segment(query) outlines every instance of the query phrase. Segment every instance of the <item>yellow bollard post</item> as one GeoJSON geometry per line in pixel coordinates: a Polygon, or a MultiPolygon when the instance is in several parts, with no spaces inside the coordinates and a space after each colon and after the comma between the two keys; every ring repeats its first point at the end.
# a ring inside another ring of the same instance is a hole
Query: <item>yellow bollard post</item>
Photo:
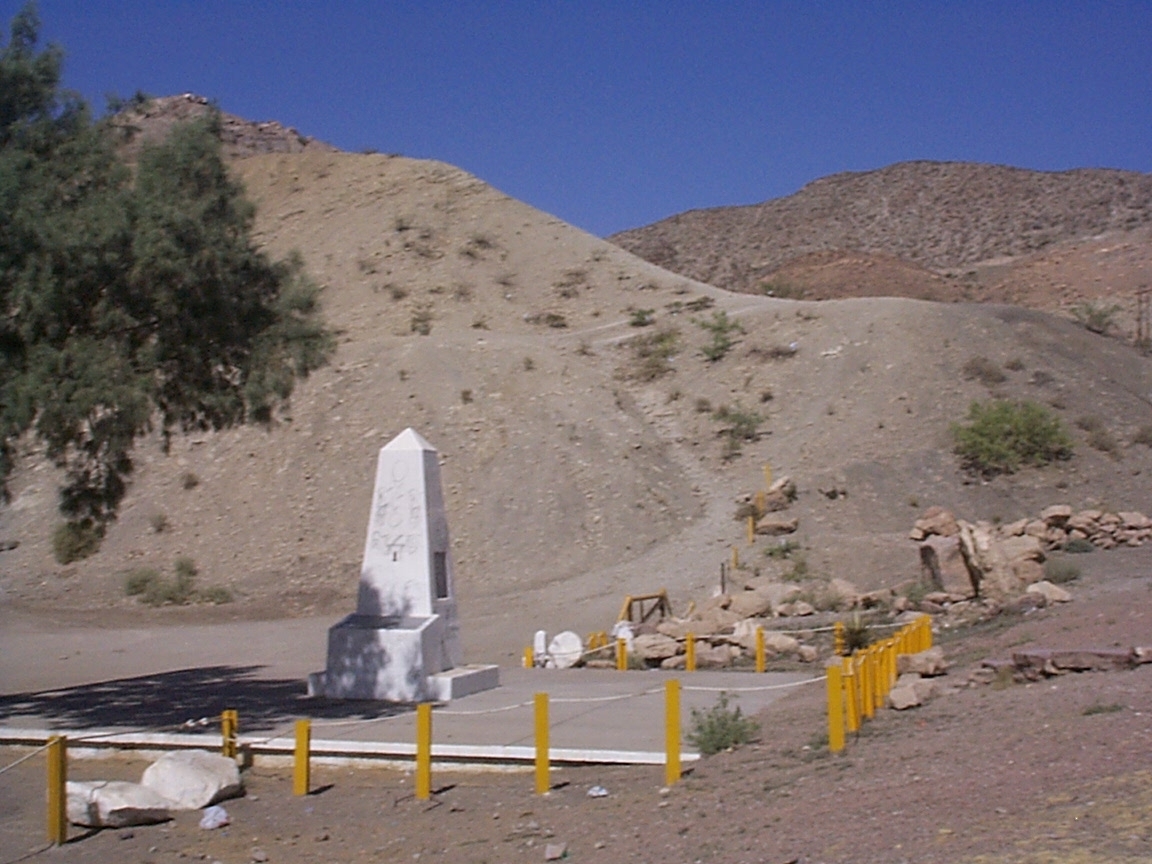
{"type": "Polygon", "coordinates": [[[845,697],[845,709],[846,729],[847,733],[857,733],[860,727],[860,721],[859,706],[860,702],[858,690],[859,686],[859,677],[855,671],[855,666],[852,658],[846,657],[842,659],[842,679],[844,683],[845,697]]]}
{"type": "Polygon", "coordinates": [[[227,758],[235,759],[237,754],[238,712],[234,709],[225,709],[221,715],[222,748],[220,753],[227,758]]]}
{"type": "Polygon", "coordinates": [[[293,777],[293,794],[297,796],[306,796],[310,790],[310,739],[311,733],[310,720],[305,719],[296,720],[295,730],[294,766],[293,777]]]}
{"type": "Polygon", "coordinates": [[[755,517],[750,514],[747,518],[747,542],[749,546],[754,545],[755,541],[755,528],[756,524],[755,517]]]}
{"type": "Polygon", "coordinates": [[[755,671],[762,674],[766,669],[766,654],[765,635],[762,627],[757,627],[756,633],[755,650],[755,671]]]}
{"type": "Polygon", "coordinates": [[[845,626],[842,621],[836,620],[833,625],[834,639],[834,653],[838,656],[843,656],[845,653],[846,640],[845,635],[845,626]]]}
{"type": "Polygon", "coordinates": [[[696,663],[695,638],[693,633],[686,634],[685,655],[685,671],[692,672],[696,671],[696,663]]]}
{"type": "Polygon", "coordinates": [[[931,624],[932,620],[930,616],[926,614],[922,619],[923,624],[924,642],[922,650],[927,650],[933,647],[933,636],[931,624]]]}
{"type": "Polygon", "coordinates": [[[526,646],[523,653],[522,664],[523,668],[529,669],[534,667],[535,661],[534,652],[532,646],[526,646]]]}
{"type": "Polygon", "coordinates": [[[826,668],[827,680],[828,728],[829,751],[833,753],[837,753],[843,750],[845,745],[844,704],[844,698],[842,676],[842,670],[839,664],[834,663],[826,668]]]}
{"type": "Polygon", "coordinates": [[[627,645],[626,640],[622,637],[616,638],[616,650],[615,654],[616,668],[619,671],[627,671],[627,645]]]}
{"type": "Polygon", "coordinates": [[[666,684],[665,692],[666,698],[665,737],[666,745],[665,786],[671,786],[681,778],[681,755],[680,748],[681,744],[680,701],[680,682],[676,680],[668,680],[666,684]]]}
{"type": "Polygon", "coordinates": [[[417,727],[415,783],[415,799],[420,800],[429,800],[431,793],[431,751],[432,729],[432,704],[427,702],[417,705],[417,727]]]}
{"type": "Polygon", "coordinates": [[[766,489],[770,489],[772,484],[772,470],[770,464],[764,464],[763,467],[766,489]]]}
{"type": "Polygon", "coordinates": [[[861,719],[872,719],[874,712],[873,685],[873,672],[870,653],[865,649],[859,653],[859,663],[858,668],[860,677],[861,711],[861,719]]]}
{"type": "Polygon", "coordinates": [[[764,515],[767,511],[766,498],[766,491],[760,490],[755,493],[754,500],[755,515],[758,518],[764,515]]]}
{"type": "Polygon", "coordinates": [[[545,794],[550,790],[548,697],[548,693],[536,693],[535,698],[535,788],[536,794],[545,794]]]}
{"type": "Polygon", "coordinates": [[[738,547],[733,546],[731,550],[731,564],[733,571],[740,569],[740,563],[738,547]]]}
{"type": "Polygon", "coordinates": [[[47,833],[49,843],[56,846],[63,845],[67,840],[68,827],[66,786],[67,780],[67,740],[65,736],[53,736],[49,738],[47,750],[47,833]]]}
{"type": "Polygon", "coordinates": [[[873,714],[877,710],[883,707],[886,690],[884,684],[884,671],[882,665],[882,646],[879,644],[874,644],[870,649],[872,656],[872,660],[874,673],[873,704],[873,714]]]}

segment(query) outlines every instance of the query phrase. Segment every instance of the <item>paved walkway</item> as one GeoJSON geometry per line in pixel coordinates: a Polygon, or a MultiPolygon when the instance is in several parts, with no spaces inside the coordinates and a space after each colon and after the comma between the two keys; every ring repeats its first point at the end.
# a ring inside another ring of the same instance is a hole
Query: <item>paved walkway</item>
{"type": "MultiPolygon", "coordinates": [[[[225,707],[238,709],[242,734],[260,739],[291,735],[292,723],[299,717],[313,718],[313,741],[411,744],[416,736],[413,710],[374,703],[306,699],[306,673],[323,667],[328,618],[121,629],[47,627],[37,621],[8,617],[0,620],[0,726],[9,729],[60,729],[84,736],[118,730],[142,733],[184,733],[190,729],[218,735],[218,716],[225,707]]],[[[724,690],[746,714],[754,714],[794,686],[818,687],[804,674],[721,672],[669,673],[657,671],[500,669],[501,687],[454,701],[433,711],[435,745],[518,748],[533,746],[534,694],[548,693],[552,748],[662,753],[664,744],[664,683],[675,676],[682,684],[682,718],[686,727],[692,708],[710,708],[724,690]]]]}

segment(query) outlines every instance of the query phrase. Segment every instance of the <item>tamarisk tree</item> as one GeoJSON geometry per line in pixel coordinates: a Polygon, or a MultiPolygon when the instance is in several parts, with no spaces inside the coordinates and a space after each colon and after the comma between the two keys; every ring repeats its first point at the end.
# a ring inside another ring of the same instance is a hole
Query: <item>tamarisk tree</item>
{"type": "Polygon", "coordinates": [[[131,470],[134,440],[159,426],[166,444],[174,432],[222,428],[249,421],[268,422],[295,380],[324,363],[334,344],[319,315],[316,286],[307,279],[300,260],[272,261],[251,238],[254,210],[222,161],[216,117],[177,126],[162,143],[145,147],[133,171],[116,153],[117,131],[110,123],[93,120],[83,100],[60,89],[61,51],[53,46],[37,51],[39,25],[34,6],[28,5],[12,21],[10,39],[0,52],[0,485],[6,490],[18,438],[31,431],[66,474],[59,505],[68,522],[99,535],[115,516],[131,470]]]}

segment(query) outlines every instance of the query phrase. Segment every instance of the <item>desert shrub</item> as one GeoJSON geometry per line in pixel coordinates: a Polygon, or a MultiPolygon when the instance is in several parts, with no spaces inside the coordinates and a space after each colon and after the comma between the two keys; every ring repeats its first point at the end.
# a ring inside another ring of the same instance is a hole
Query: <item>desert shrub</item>
{"type": "Polygon", "coordinates": [[[1152,424],[1141,427],[1134,436],[1132,440],[1134,444],[1141,444],[1145,446],[1152,447],[1152,424]]]}
{"type": "Polygon", "coordinates": [[[200,478],[193,472],[189,471],[182,474],[180,482],[183,489],[187,491],[194,489],[200,484],[200,478]]]}
{"type": "Polygon", "coordinates": [[[125,577],[125,595],[130,596],[139,596],[146,595],[152,591],[155,584],[162,581],[162,576],[158,571],[152,568],[135,568],[127,573],[125,577]]]}
{"type": "Polygon", "coordinates": [[[697,413],[711,413],[712,407],[710,400],[705,397],[698,397],[694,403],[694,408],[697,413]]]}
{"type": "Polygon", "coordinates": [[[1044,575],[1047,580],[1055,584],[1063,584],[1074,581],[1080,577],[1081,573],[1080,567],[1074,563],[1064,558],[1053,557],[1044,562],[1044,575]]]}
{"type": "Polygon", "coordinates": [[[406,299],[409,294],[408,288],[394,283],[389,283],[382,287],[393,301],[400,301],[406,299]]]}
{"type": "Polygon", "coordinates": [[[655,309],[630,309],[629,312],[629,324],[633,327],[644,327],[652,325],[655,321],[655,309]]]}
{"type": "Polygon", "coordinates": [[[808,579],[810,575],[810,569],[806,557],[802,555],[797,555],[792,560],[792,568],[781,576],[782,581],[795,582],[802,582],[808,579]]]}
{"type": "Polygon", "coordinates": [[[724,459],[731,459],[740,455],[743,441],[755,441],[759,436],[759,426],[764,420],[758,413],[744,410],[738,405],[734,410],[726,406],[722,406],[713,413],[713,419],[728,424],[721,432],[724,439],[724,459]]]}
{"type": "Polygon", "coordinates": [[[1119,443],[1109,430],[1105,429],[1095,429],[1090,432],[1087,438],[1088,444],[1095,449],[1105,453],[1114,459],[1120,458],[1121,454],[1119,443]]]}
{"type": "Polygon", "coordinates": [[[1095,545],[1085,538],[1075,537],[1065,542],[1062,549],[1065,552],[1077,554],[1089,553],[1095,551],[1095,545]]]}
{"type": "Polygon", "coordinates": [[[55,560],[63,566],[88,557],[96,553],[101,545],[102,533],[97,525],[87,522],[65,522],[58,525],[52,535],[52,546],[55,560]]]}
{"type": "Polygon", "coordinates": [[[169,526],[169,522],[167,516],[163,513],[154,513],[149,519],[150,527],[154,533],[163,533],[169,526]]]}
{"type": "Polygon", "coordinates": [[[1022,358],[1018,357],[1014,357],[1005,362],[1005,369],[1012,371],[1021,371],[1025,369],[1025,364],[1022,358]]]}
{"type": "Polygon", "coordinates": [[[963,376],[970,380],[977,380],[987,386],[1003,383],[1007,377],[997,364],[984,356],[976,356],[969,359],[962,368],[963,376]]]}
{"type": "Polygon", "coordinates": [[[473,391],[470,389],[462,389],[460,392],[460,396],[462,404],[471,404],[473,401],[473,391]]]}
{"type": "Polygon", "coordinates": [[[1075,424],[1079,429],[1090,432],[1097,431],[1104,429],[1103,421],[1096,415],[1085,415],[1076,419],[1075,424]]]}
{"type": "Polygon", "coordinates": [[[1115,322],[1115,317],[1121,310],[1120,305],[1099,303],[1094,301],[1087,301],[1073,306],[1072,313],[1076,320],[1091,332],[1103,335],[1111,329],[1115,322]]]}
{"type": "Polygon", "coordinates": [[[969,408],[967,425],[952,424],[952,433],[955,440],[955,451],[961,458],[966,468],[988,475],[1014,472],[1023,464],[1041,466],[1058,459],[1070,458],[1073,446],[1060,420],[1045,408],[1032,401],[1012,402],[1005,400],[995,400],[987,403],[973,402],[969,408]]]}
{"type": "Polygon", "coordinates": [[[533,371],[536,367],[535,361],[532,357],[526,356],[523,360],[523,367],[525,371],[533,371]]]}
{"type": "Polygon", "coordinates": [[[635,362],[627,376],[640,381],[654,381],[671,371],[670,360],[680,348],[680,330],[673,328],[663,328],[654,332],[637,336],[629,340],[627,344],[631,348],[635,362]]]}
{"type": "Polygon", "coordinates": [[[1090,716],[1099,714],[1114,713],[1124,710],[1124,705],[1117,703],[1097,703],[1084,708],[1081,712],[1083,716],[1090,716]]]}
{"type": "Polygon", "coordinates": [[[411,314],[410,321],[410,332],[420,335],[425,336],[429,335],[432,329],[433,311],[431,304],[427,303],[420,303],[415,306],[411,314]]]}
{"type": "Polygon", "coordinates": [[[563,314],[554,312],[542,312],[529,315],[525,319],[528,323],[535,324],[541,324],[554,329],[562,329],[568,326],[566,318],[563,314]]]}
{"type": "Polygon", "coordinates": [[[720,361],[731,349],[735,343],[733,334],[744,332],[742,325],[737,321],[730,319],[725,309],[713,313],[711,319],[695,319],[695,323],[710,334],[710,340],[702,350],[704,357],[711,362],[720,361]]]}
{"type": "Polygon", "coordinates": [[[561,278],[554,283],[560,297],[565,299],[569,299],[578,296],[580,287],[586,285],[588,273],[586,269],[571,269],[566,271],[561,278]]]}
{"type": "Polygon", "coordinates": [[[792,553],[799,549],[801,545],[797,542],[789,539],[782,539],[765,548],[765,555],[773,559],[788,559],[792,553]]]}
{"type": "Polygon", "coordinates": [[[774,391],[770,388],[766,388],[760,392],[759,398],[761,403],[766,403],[774,399],[774,391]]]}
{"type": "Polygon", "coordinates": [[[221,605],[229,603],[233,601],[233,596],[230,590],[222,586],[213,586],[197,592],[197,599],[201,602],[210,603],[216,605],[221,605]]]}
{"type": "Polygon", "coordinates": [[[806,295],[806,289],[802,286],[795,285],[782,280],[770,280],[761,283],[759,287],[762,293],[766,296],[784,299],[800,300],[806,295]]]}
{"type": "Polygon", "coordinates": [[[488,330],[489,326],[486,317],[482,315],[478,315],[473,320],[471,325],[472,329],[483,330],[488,330]]]}
{"type": "Polygon", "coordinates": [[[702,296],[683,303],[683,307],[686,311],[693,312],[702,312],[714,306],[715,302],[712,297],[702,296]]]}
{"type": "Polygon", "coordinates": [[[1046,386],[1052,383],[1055,379],[1051,373],[1044,370],[1035,370],[1030,379],[1030,383],[1036,386],[1046,386]]]}
{"type": "Polygon", "coordinates": [[[685,739],[703,755],[708,756],[754,741],[759,731],[759,724],[754,720],[743,715],[739,706],[729,707],[729,698],[727,693],[721,691],[716,705],[709,709],[701,709],[693,708],[691,712],[691,727],[685,739]]]}
{"type": "Polygon", "coordinates": [[[858,613],[845,623],[844,630],[844,647],[846,654],[851,655],[854,651],[866,648],[875,640],[868,624],[858,613]]]}

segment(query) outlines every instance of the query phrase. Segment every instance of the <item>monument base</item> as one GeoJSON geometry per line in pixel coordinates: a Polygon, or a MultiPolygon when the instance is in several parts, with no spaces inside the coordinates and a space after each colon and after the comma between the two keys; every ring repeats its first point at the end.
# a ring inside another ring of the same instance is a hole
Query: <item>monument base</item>
{"type": "Polygon", "coordinates": [[[337,699],[386,701],[404,703],[428,701],[446,701],[498,686],[498,669],[494,666],[469,666],[452,668],[448,641],[450,634],[441,616],[394,618],[352,614],[329,629],[326,671],[308,675],[308,695],[337,699]]]}

